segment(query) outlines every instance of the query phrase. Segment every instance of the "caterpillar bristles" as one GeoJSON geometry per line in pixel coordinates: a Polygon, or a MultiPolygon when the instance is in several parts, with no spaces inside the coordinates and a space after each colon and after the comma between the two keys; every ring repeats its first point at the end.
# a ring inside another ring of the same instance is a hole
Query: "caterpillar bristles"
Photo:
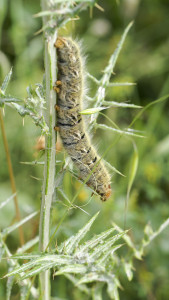
{"type": "Polygon", "coordinates": [[[100,196],[102,201],[106,201],[111,194],[110,180],[110,176],[104,164],[91,143],[89,136],[86,131],[85,125],[83,120],[83,116],[79,113],[82,109],[82,103],[84,96],[84,86],[83,65],[79,48],[77,43],[70,38],[59,37],[55,42],[55,46],[57,50],[58,64],[58,77],[55,88],[57,95],[57,104],[56,108],[57,118],[57,126],[59,129],[59,133],[64,147],[74,163],[80,172],[79,177],[100,196]]]}

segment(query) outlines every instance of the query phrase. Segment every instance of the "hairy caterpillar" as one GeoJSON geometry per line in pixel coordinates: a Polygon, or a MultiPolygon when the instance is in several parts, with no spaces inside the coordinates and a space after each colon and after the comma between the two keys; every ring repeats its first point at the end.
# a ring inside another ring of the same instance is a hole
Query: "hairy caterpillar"
{"type": "Polygon", "coordinates": [[[55,47],[57,48],[58,62],[58,79],[54,88],[58,94],[58,102],[56,107],[57,115],[57,125],[56,130],[59,130],[63,145],[67,151],[75,165],[76,165],[80,172],[80,177],[83,181],[87,179],[87,185],[92,188],[95,192],[101,196],[101,200],[104,201],[111,195],[110,181],[110,177],[102,161],[91,144],[89,136],[86,132],[84,122],[80,113],[81,109],[81,103],[83,96],[84,85],[82,73],[83,71],[83,66],[78,45],[69,38],[58,38],[55,43],[55,47]]]}

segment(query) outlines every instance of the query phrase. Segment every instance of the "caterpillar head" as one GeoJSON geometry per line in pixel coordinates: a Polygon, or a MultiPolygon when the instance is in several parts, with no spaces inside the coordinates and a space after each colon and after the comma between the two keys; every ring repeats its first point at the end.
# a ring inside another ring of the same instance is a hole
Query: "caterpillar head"
{"type": "Polygon", "coordinates": [[[101,192],[102,191],[97,191],[97,192],[101,197],[101,199],[103,202],[107,200],[111,195],[111,193],[112,193],[110,184],[104,186],[105,190],[103,193],[103,191],[101,192]]]}

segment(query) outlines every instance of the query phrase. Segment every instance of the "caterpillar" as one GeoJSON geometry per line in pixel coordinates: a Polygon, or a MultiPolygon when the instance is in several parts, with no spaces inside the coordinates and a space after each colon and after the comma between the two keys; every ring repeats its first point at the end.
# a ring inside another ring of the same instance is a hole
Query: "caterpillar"
{"type": "Polygon", "coordinates": [[[57,93],[57,103],[56,107],[57,117],[57,125],[54,129],[59,131],[62,142],[64,147],[79,171],[80,173],[79,177],[84,181],[87,180],[86,184],[96,192],[100,196],[102,201],[106,201],[111,194],[110,180],[110,176],[104,164],[94,148],[91,144],[89,136],[86,132],[83,118],[80,113],[82,106],[83,92],[84,94],[83,64],[78,44],[70,38],[58,37],[54,45],[56,47],[58,60],[58,79],[54,88],[57,93]]]}

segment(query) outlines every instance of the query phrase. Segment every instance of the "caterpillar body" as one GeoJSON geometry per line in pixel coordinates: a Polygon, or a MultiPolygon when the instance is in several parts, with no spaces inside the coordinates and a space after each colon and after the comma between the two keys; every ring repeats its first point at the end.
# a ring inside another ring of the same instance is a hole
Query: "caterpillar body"
{"type": "Polygon", "coordinates": [[[87,185],[93,189],[100,196],[102,201],[107,200],[111,193],[110,182],[110,176],[108,172],[93,146],[91,144],[90,139],[85,129],[85,125],[80,112],[82,109],[82,102],[84,86],[83,77],[83,66],[78,45],[71,38],[58,38],[55,43],[55,46],[57,50],[58,64],[58,79],[54,88],[58,94],[56,110],[57,112],[57,125],[56,130],[58,129],[64,147],[74,163],[80,172],[80,177],[83,181],[87,180],[87,185]]]}

